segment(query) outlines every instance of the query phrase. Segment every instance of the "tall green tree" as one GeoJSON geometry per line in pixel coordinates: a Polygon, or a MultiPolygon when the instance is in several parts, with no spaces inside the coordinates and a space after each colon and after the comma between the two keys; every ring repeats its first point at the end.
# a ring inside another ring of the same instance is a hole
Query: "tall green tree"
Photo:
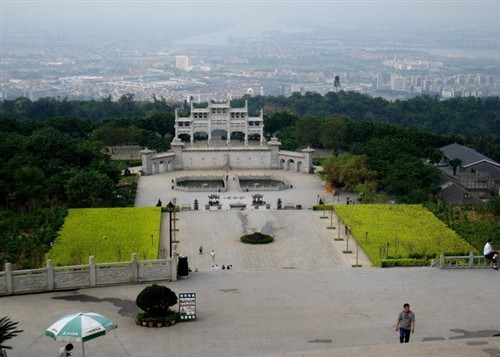
{"type": "Polygon", "coordinates": [[[325,148],[332,149],[335,154],[342,146],[343,146],[347,131],[347,124],[348,118],[344,116],[336,115],[325,117],[321,125],[320,141],[322,146],[325,148]]]}
{"type": "Polygon", "coordinates": [[[437,168],[424,164],[422,160],[416,160],[412,157],[407,156],[396,159],[392,164],[387,166],[387,171],[380,183],[385,191],[390,194],[399,196],[401,201],[405,203],[421,203],[430,199],[437,190],[437,185],[439,181],[439,172],[437,168]]]}
{"type": "Polygon", "coordinates": [[[366,160],[366,156],[360,155],[354,155],[347,153],[342,153],[338,155],[326,158],[323,162],[323,168],[329,180],[337,187],[342,187],[347,191],[354,192],[359,185],[370,181],[374,181],[376,174],[377,173],[369,169],[366,160]]]}
{"type": "Polygon", "coordinates": [[[113,196],[114,184],[112,180],[106,175],[97,171],[88,169],[76,172],[68,181],[66,185],[66,192],[69,200],[69,204],[73,207],[102,207],[109,203],[113,196]]]}
{"type": "Polygon", "coordinates": [[[137,120],[137,127],[148,130],[158,134],[161,138],[165,138],[168,133],[173,137],[175,134],[175,126],[174,128],[175,120],[175,115],[172,113],[157,112],[153,114],[137,120]]]}
{"type": "Polygon", "coordinates": [[[453,171],[453,175],[455,176],[457,172],[457,169],[461,164],[462,163],[460,159],[456,158],[449,160],[449,165],[452,167],[453,171]]]}
{"type": "Polygon", "coordinates": [[[322,119],[317,116],[303,116],[296,121],[295,126],[294,135],[299,145],[304,146],[319,147],[322,127],[322,119]]]}

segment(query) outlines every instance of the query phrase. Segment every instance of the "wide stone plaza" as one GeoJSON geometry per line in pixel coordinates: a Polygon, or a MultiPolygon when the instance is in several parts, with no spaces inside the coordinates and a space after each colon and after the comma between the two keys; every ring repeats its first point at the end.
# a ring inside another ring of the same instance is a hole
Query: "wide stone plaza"
{"type": "MultiPolygon", "coordinates": [[[[197,293],[197,319],[166,328],[148,328],[137,326],[132,318],[138,311],[134,299],[146,285],[133,285],[6,297],[0,298],[0,316],[10,316],[24,332],[6,343],[14,347],[8,356],[53,356],[64,343],[42,336],[46,328],[65,313],[91,311],[99,313],[115,321],[119,327],[108,335],[85,343],[86,356],[261,356],[275,357],[280,356],[500,356],[500,339],[492,336],[500,333],[500,326],[497,311],[500,299],[496,286],[500,275],[492,269],[441,270],[437,268],[373,268],[362,251],[357,256],[355,240],[349,240],[349,247],[354,253],[345,255],[346,241],[335,241],[337,237],[345,238],[343,229],[338,230],[336,217],[307,209],[321,199],[336,204],[345,204],[348,195],[333,196],[324,192],[322,182],[317,176],[279,170],[276,174],[285,175],[294,188],[282,191],[262,192],[264,201],[272,203],[270,208],[230,210],[228,205],[219,210],[182,211],[177,214],[175,237],[179,253],[187,256],[192,274],[175,282],[162,282],[178,294],[184,292],[197,293]],[[400,345],[393,327],[404,302],[410,303],[416,315],[416,331],[408,345],[400,345]],[[240,235],[260,231],[275,236],[275,243],[262,246],[251,246],[239,242],[240,235]],[[290,203],[302,205],[303,209],[276,210],[277,198],[290,203]],[[211,270],[215,263],[219,266],[231,264],[234,270],[211,270]],[[204,248],[203,255],[197,251],[200,245],[204,248]],[[216,252],[214,261],[210,255],[212,249],[216,252]],[[361,266],[353,269],[356,259],[361,266]]],[[[202,206],[208,199],[208,193],[173,191],[171,182],[175,175],[186,175],[190,172],[182,171],[141,177],[136,206],[154,206],[160,198],[164,205],[174,198],[178,204],[192,204],[197,198],[202,206]]],[[[234,200],[251,203],[251,193],[232,191],[220,194],[224,204],[234,200]]],[[[163,216],[162,243],[164,248],[169,245],[168,212],[163,216]]],[[[81,346],[76,342],[73,356],[81,356],[81,346]]]]}

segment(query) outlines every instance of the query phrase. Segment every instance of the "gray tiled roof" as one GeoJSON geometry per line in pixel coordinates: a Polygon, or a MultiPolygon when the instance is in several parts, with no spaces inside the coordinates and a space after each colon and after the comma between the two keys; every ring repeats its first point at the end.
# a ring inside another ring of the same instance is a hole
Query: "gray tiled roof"
{"type": "Polygon", "coordinates": [[[440,149],[444,156],[450,160],[456,158],[461,160],[461,166],[464,168],[482,161],[487,162],[495,166],[500,167],[500,163],[497,162],[478,152],[474,150],[456,143],[448,145],[440,148],[440,149]]]}
{"type": "Polygon", "coordinates": [[[438,192],[437,196],[447,203],[456,204],[478,204],[483,202],[481,200],[473,196],[467,191],[461,187],[454,183],[442,189],[438,192]]]}

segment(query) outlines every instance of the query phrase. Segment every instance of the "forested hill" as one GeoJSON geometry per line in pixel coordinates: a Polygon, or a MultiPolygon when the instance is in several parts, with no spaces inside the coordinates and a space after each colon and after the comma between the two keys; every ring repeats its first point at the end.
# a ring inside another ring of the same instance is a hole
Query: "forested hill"
{"type": "MultiPolygon", "coordinates": [[[[471,97],[440,100],[436,97],[426,96],[420,96],[405,100],[388,101],[379,97],[375,98],[355,92],[347,92],[339,91],[338,93],[330,92],[323,96],[315,93],[295,94],[289,97],[257,97],[249,99],[250,110],[257,110],[264,109],[265,115],[285,111],[298,116],[306,115],[327,116],[334,114],[341,114],[346,115],[355,121],[384,122],[403,127],[417,127],[441,135],[462,135],[466,137],[483,136],[494,136],[500,139],[500,97],[477,98],[471,97]]],[[[244,100],[235,100],[235,105],[244,103],[244,100]]]]}
{"type": "MultiPolygon", "coordinates": [[[[375,98],[360,93],[339,91],[338,93],[331,92],[324,95],[308,92],[303,95],[296,93],[289,97],[260,96],[254,97],[244,97],[231,102],[234,107],[243,107],[247,99],[251,113],[259,113],[262,108],[266,116],[279,112],[286,112],[298,116],[310,115],[324,117],[336,114],[345,115],[356,121],[384,122],[404,127],[417,127],[441,135],[459,135],[476,142],[478,137],[494,137],[500,140],[500,97],[477,98],[471,97],[440,100],[436,97],[420,96],[406,100],[387,101],[379,97],[375,98]]],[[[190,108],[184,103],[169,103],[163,98],[145,102],[134,101],[133,95],[124,95],[117,101],[113,101],[108,97],[97,100],[81,101],[56,98],[44,98],[34,101],[24,98],[0,101],[0,115],[21,119],[43,120],[55,117],[76,117],[97,122],[109,119],[143,117],[156,112],[173,112],[176,107],[186,111],[190,108]]]]}

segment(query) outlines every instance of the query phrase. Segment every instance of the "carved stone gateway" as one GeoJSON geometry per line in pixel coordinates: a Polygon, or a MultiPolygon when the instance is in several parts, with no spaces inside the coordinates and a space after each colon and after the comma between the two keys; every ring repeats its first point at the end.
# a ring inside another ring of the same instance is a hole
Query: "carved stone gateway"
{"type": "Polygon", "coordinates": [[[175,119],[175,136],[171,144],[171,151],[159,153],[146,149],[141,151],[142,159],[142,174],[147,175],[180,170],[199,170],[216,169],[220,170],[241,169],[280,169],[306,173],[312,173],[312,157],[313,149],[307,148],[300,152],[282,151],[278,150],[281,144],[275,136],[266,142],[264,135],[263,110],[257,118],[250,116],[247,104],[242,108],[232,108],[229,101],[218,103],[211,101],[204,107],[196,107],[191,103],[190,115],[183,117],[176,110],[175,119]]]}

